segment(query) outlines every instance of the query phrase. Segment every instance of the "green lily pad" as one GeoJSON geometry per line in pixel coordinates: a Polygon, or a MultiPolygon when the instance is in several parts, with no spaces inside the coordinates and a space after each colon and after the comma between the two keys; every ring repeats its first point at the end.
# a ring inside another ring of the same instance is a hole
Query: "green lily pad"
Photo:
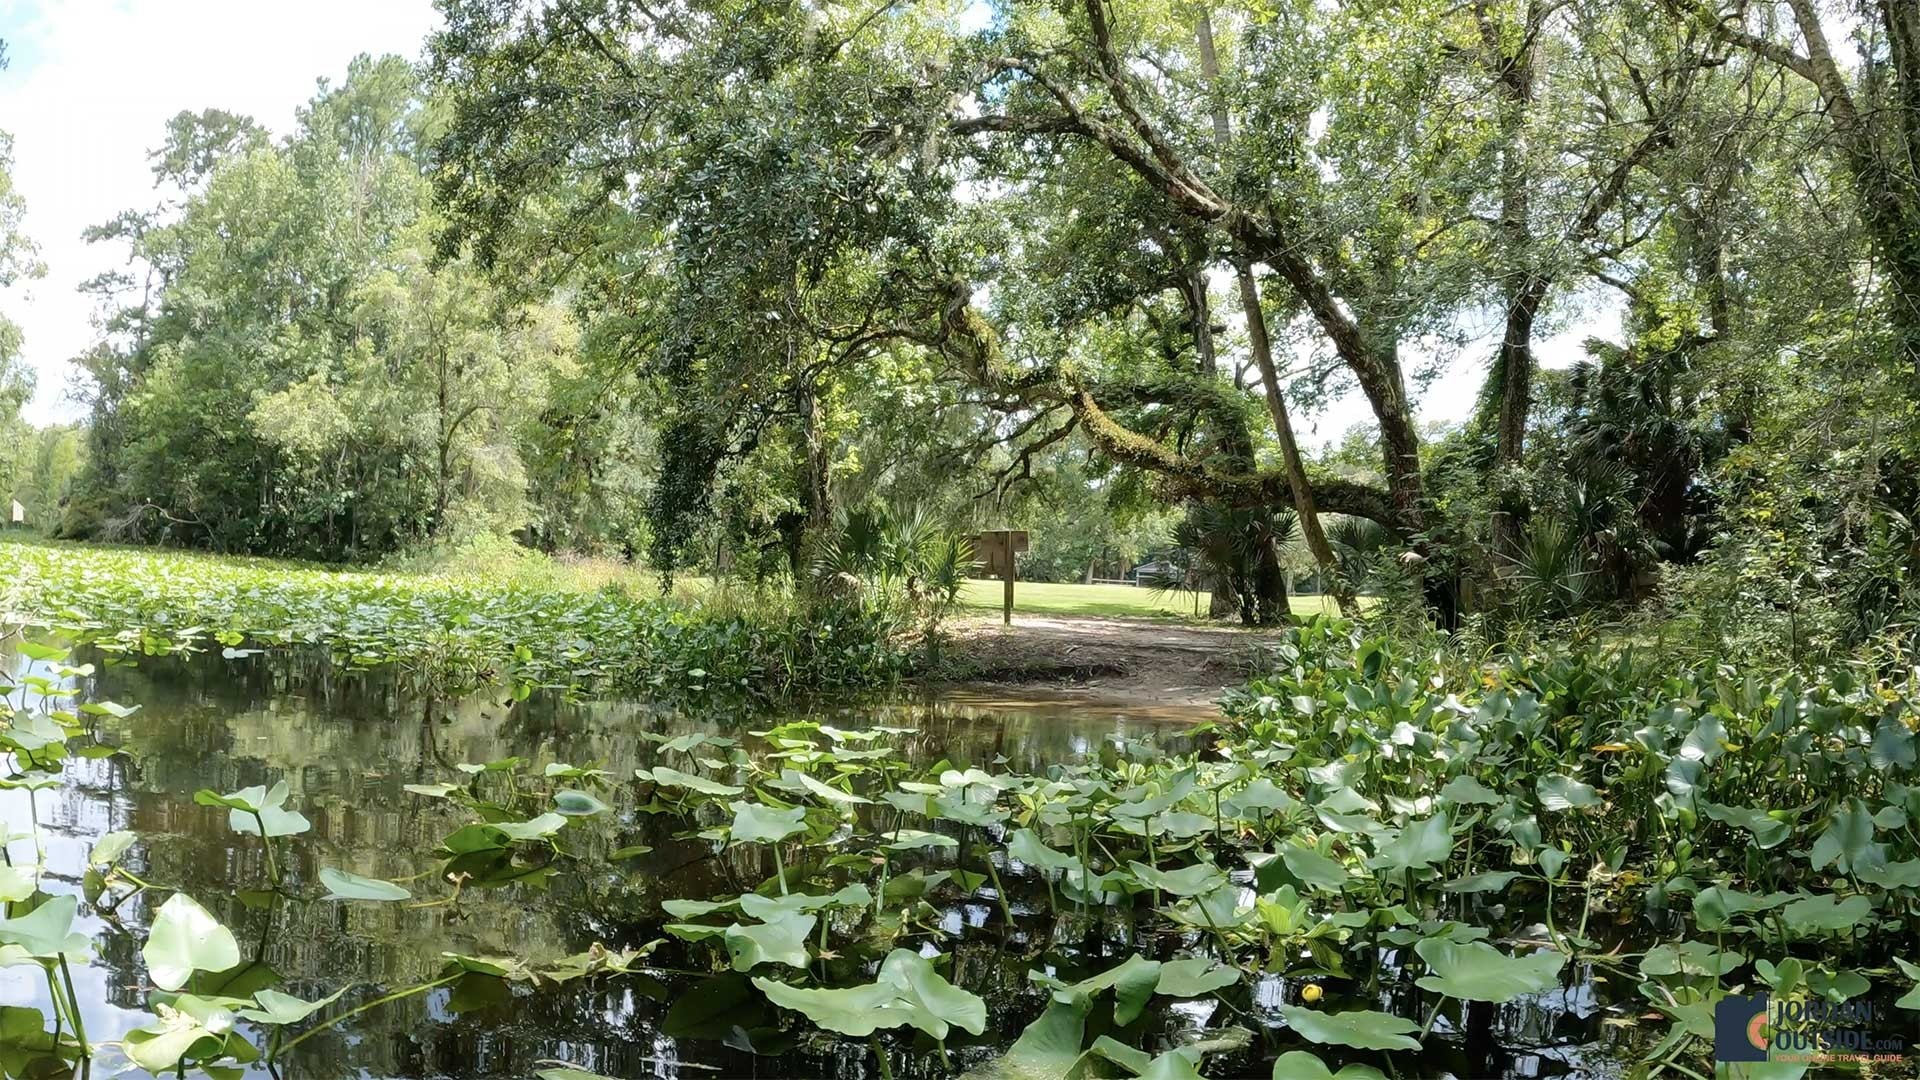
{"type": "Polygon", "coordinates": [[[1558,812],[1595,807],[1600,805],[1602,800],[1592,786],[1564,774],[1553,774],[1539,778],[1536,787],[1536,793],[1544,810],[1558,812]]]}
{"type": "Polygon", "coordinates": [[[710,779],[664,766],[657,766],[650,770],[642,769],[636,771],[636,776],[643,780],[650,780],[661,786],[675,787],[703,794],[721,796],[732,796],[744,793],[744,787],[710,779]]]}
{"type": "Polygon", "coordinates": [[[298,1022],[339,999],[351,987],[344,987],[325,998],[310,1002],[294,996],[270,989],[261,989],[254,993],[254,1006],[237,1010],[240,1016],[263,1023],[284,1025],[298,1022]]]}
{"type": "Polygon", "coordinates": [[[975,1035],[985,1032],[985,1005],[982,999],[947,982],[920,953],[896,948],[885,958],[875,983],[838,989],[801,988],[756,976],[751,982],[775,1004],[802,1013],[819,1026],[848,1036],[863,1037],[883,1028],[911,1026],[943,1041],[955,1025],[975,1035]]]}
{"type": "Polygon", "coordinates": [[[0,918],[0,946],[11,946],[34,958],[51,959],[61,956],[84,962],[92,947],[86,936],[74,930],[73,925],[77,911],[78,899],[71,895],[59,895],[46,900],[30,912],[11,918],[0,918]]]}
{"type": "Polygon", "coordinates": [[[1789,822],[1775,818],[1765,811],[1753,808],[1727,806],[1703,801],[1699,805],[1702,813],[1709,818],[1742,827],[1752,834],[1754,845],[1764,850],[1776,847],[1791,835],[1792,827],[1789,822]]]}
{"type": "Polygon", "coordinates": [[[829,802],[842,805],[870,804],[872,800],[826,784],[805,773],[792,769],[782,770],[781,776],[783,781],[797,786],[829,802]]]}
{"type": "Polygon", "coordinates": [[[1242,976],[1238,969],[1218,963],[1210,958],[1200,957],[1161,963],[1155,993],[1163,996],[1180,997],[1199,997],[1238,983],[1242,976]]]}
{"type": "Polygon", "coordinates": [[[586,817],[604,813],[611,809],[608,805],[590,793],[571,789],[558,791],[553,796],[556,811],[563,816],[572,817],[586,817]]]}
{"type": "Polygon", "coordinates": [[[1346,868],[1339,862],[1312,849],[1295,844],[1285,846],[1281,852],[1281,858],[1288,871],[1304,884],[1330,892],[1340,892],[1345,888],[1349,878],[1346,868]]]}
{"type": "Polygon", "coordinates": [[[797,806],[786,810],[777,810],[754,802],[737,801],[731,804],[735,814],[729,833],[734,843],[777,842],[804,830],[805,808],[797,806]]]}
{"type": "Polygon", "coordinates": [[[1031,828],[1015,829],[1008,837],[1007,850],[1009,856],[1029,866],[1044,870],[1063,871],[1084,869],[1081,860],[1076,856],[1048,847],[1031,828]]]}
{"type": "Polygon", "coordinates": [[[1911,1010],[1920,1010],[1920,966],[1909,962],[1896,956],[1894,961],[1904,975],[1914,982],[1913,986],[1895,1002],[1895,1007],[1911,1010]]]}
{"type": "Polygon", "coordinates": [[[1415,870],[1424,869],[1447,859],[1453,847],[1453,838],[1447,818],[1443,813],[1422,820],[1408,823],[1390,840],[1379,846],[1369,864],[1376,869],[1399,870],[1415,870]]]}
{"type": "Polygon", "coordinates": [[[1456,805],[1499,805],[1503,800],[1499,794],[1488,788],[1472,777],[1462,775],[1450,779],[1440,790],[1439,794],[1441,798],[1456,805]]]}
{"type": "Polygon", "coordinates": [[[1114,990],[1115,1005],[1114,1018],[1116,1023],[1124,1026],[1137,1018],[1157,989],[1162,964],[1135,954],[1105,972],[1071,984],[1065,984],[1046,976],[1035,975],[1042,981],[1055,987],[1055,1000],[1070,1001],[1080,997],[1092,997],[1108,989],[1114,990]]]}
{"type": "Polygon", "coordinates": [[[1420,1025],[1408,1019],[1377,1011],[1369,1010],[1329,1013],[1306,1007],[1282,1005],[1279,1010],[1289,1027],[1304,1038],[1318,1043],[1374,1050],[1416,1050],[1421,1044],[1410,1035],[1420,1030],[1420,1025]]]}
{"type": "Polygon", "coordinates": [[[1526,994],[1541,992],[1558,984],[1558,976],[1568,957],[1557,950],[1545,949],[1526,956],[1510,956],[1483,942],[1464,943],[1444,938],[1429,938],[1418,943],[1414,950],[1427,965],[1430,973],[1416,981],[1421,988],[1459,999],[1506,1003],[1526,994]]]}
{"type": "Polygon", "coordinates": [[[263,827],[268,838],[300,834],[311,830],[311,823],[301,813],[283,808],[290,791],[287,781],[281,779],[270,788],[256,785],[223,795],[204,788],[194,794],[195,802],[201,805],[229,808],[229,827],[238,834],[259,835],[263,827]]]}
{"type": "Polygon", "coordinates": [[[1228,879],[1221,870],[1209,863],[1198,863],[1169,872],[1134,860],[1129,866],[1129,872],[1141,883],[1179,897],[1190,897],[1209,893],[1225,885],[1228,879]]]}
{"type": "Polygon", "coordinates": [[[734,971],[747,972],[764,963],[776,963],[804,969],[812,960],[806,948],[808,937],[817,924],[817,916],[795,912],[782,912],[768,922],[753,924],[737,924],[726,927],[722,935],[734,971]]]}
{"type": "Polygon", "coordinates": [[[88,860],[90,866],[101,869],[115,865],[130,848],[137,839],[137,834],[130,831],[115,831],[103,835],[93,846],[89,853],[88,860]]]}
{"type": "Polygon", "coordinates": [[[519,822],[499,822],[491,823],[491,827],[513,841],[529,841],[549,838],[561,831],[566,825],[566,819],[561,813],[547,812],[527,821],[519,822]]]}
{"type": "Polygon", "coordinates": [[[1442,891],[1450,893],[1474,893],[1504,890],[1513,880],[1522,875],[1513,871],[1490,871],[1471,875],[1442,884],[1442,891]]]}
{"type": "Polygon", "coordinates": [[[1789,932],[1801,935],[1847,931],[1866,925],[1872,914],[1873,904],[1869,897],[1862,895],[1849,896],[1843,899],[1828,895],[1804,898],[1788,903],[1780,909],[1780,918],[1789,932]]]}
{"type": "Polygon", "coordinates": [[[141,952],[155,986],[168,990],[178,990],[195,971],[223,971],[238,965],[241,960],[238,944],[232,933],[186,893],[175,893],[157,912],[147,941],[141,952]]]}
{"type": "Polygon", "coordinates": [[[919,830],[901,829],[896,832],[892,840],[882,846],[890,850],[913,850],[931,848],[955,848],[959,847],[957,839],[943,834],[919,830]]]}
{"type": "Polygon", "coordinates": [[[225,1049],[236,1018],[234,1007],[242,1003],[234,999],[201,997],[183,994],[156,1005],[158,1020],[128,1032],[121,1043],[129,1060],[156,1075],[172,1072],[183,1058],[198,1058],[219,1055],[225,1049]]]}
{"type": "Polygon", "coordinates": [[[1344,1066],[1337,1072],[1331,1071],[1316,1055],[1303,1051],[1291,1051],[1281,1055],[1275,1060],[1271,1076],[1273,1080],[1387,1080],[1384,1074],[1374,1067],[1355,1063],[1344,1066]]]}
{"type": "Polygon", "coordinates": [[[14,903],[27,900],[38,891],[38,884],[35,876],[23,867],[0,863],[0,902],[14,903]]]}
{"type": "Polygon", "coordinates": [[[873,903],[872,893],[865,884],[856,882],[830,894],[815,894],[795,893],[774,897],[753,893],[744,894],[738,898],[737,904],[748,917],[763,921],[770,921],[782,913],[817,911],[832,907],[866,907],[873,903]]]}
{"type": "Polygon", "coordinates": [[[412,895],[406,888],[388,881],[370,878],[331,868],[322,868],[317,875],[329,891],[322,899],[330,900],[397,901],[410,899],[412,895]]]}
{"type": "Polygon", "coordinates": [[[443,782],[431,784],[405,784],[402,789],[408,792],[432,798],[446,798],[456,791],[462,790],[461,786],[456,784],[443,782]]]}

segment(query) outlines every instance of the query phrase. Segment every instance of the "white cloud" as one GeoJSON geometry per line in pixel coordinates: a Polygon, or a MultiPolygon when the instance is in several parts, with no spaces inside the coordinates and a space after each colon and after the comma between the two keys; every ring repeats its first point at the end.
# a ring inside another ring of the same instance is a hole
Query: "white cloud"
{"type": "Polygon", "coordinates": [[[24,328],[26,359],[39,375],[38,393],[26,412],[30,421],[44,423],[73,418],[79,410],[65,398],[74,370],[68,361],[93,343],[89,300],[75,291],[77,284],[121,262],[124,250],[81,242],[81,231],[127,208],[144,208],[156,200],[146,153],[161,141],[165,120],[182,109],[222,108],[251,115],[279,135],[290,131],[296,110],[312,96],[317,78],[341,79],[351,58],[361,52],[418,57],[425,36],[439,22],[430,0],[329,0],[325,4],[267,0],[0,0],[0,39],[6,40],[13,65],[0,73],[0,128],[15,136],[14,178],[27,204],[26,230],[40,245],[47,277],[0,293],[0,310],[24,328]]]}

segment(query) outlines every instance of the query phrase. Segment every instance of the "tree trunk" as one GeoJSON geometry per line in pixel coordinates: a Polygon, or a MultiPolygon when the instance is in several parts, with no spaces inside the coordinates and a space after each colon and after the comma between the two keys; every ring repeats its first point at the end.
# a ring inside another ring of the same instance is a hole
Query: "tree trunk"
{"type": "Polygon", "coordinates": [[[1212,331],[1206,267],[1198,266],[1188,272],[1184,286],[1187,293],[1187,305],[1194,324],[1193,332],[1200,374],[1208,376],[1217,376],[1219,372],[1215,346],[1212,331]]]}
{"type": "MultiPolygon", "coordinates": [[[[1270,338],[1251,264],[1243,258],[1234,260],[1236,275],[1253,358],[1260,373],[1265,400],[1278,438],[1296,512],[1306,544],[1321,569],[1324,580],[1331,581],[1342,614],[1350,618],[1358,613],[1350,590],[1338,572],[1338,565],[1320,522],[1312,488],[1304,466],[1272,356],[1270,338]]],[[[1197,18],[1196,30],[1203,74],[1210,89],[1217,88],[1219,71],[1209,11],[1204,5],[1197,18]]],[[[1231,134],[1231,120],[1225,105],[1216,96],[1212,116],[1216,139],[1222,152],[1227,149],[1231,134]]]]}
{"type": "Polygon", "coordinates": [[[801,497],[805,514],[800,541],[796,546],[793,570],[797,587],[807,588],[812,575],[809,571],[813,558],[829,535],[833,517],[830,488],[830,464],[823,426],[824,422],[817,390],[810,378],[802,377],[796,381],[796,411],[799,418],[803,445],[803,458],[800,481],[801,497]]]}
{"type": "Polygon", "coordinates": [[[1320,521],[1311,482],[1306,473],[1272,356],[1270,340],[1256,282],[1249,264],[1239,260],[1236,270],[1253,356],[1260,373],[1265,398],[1281,447],[1283,460],[1303,538],[1321,572],[1323,581],[1328,583],[1343,616],[1353,618],[1359,613],[1351,588],[1340,573],[1338,563],[1320,521]]]}
{"type": "Polygon", "coordinates": [[[1522,463],[1536,357],[1532,345],[1534,323],[1548,283],[1536,273],[1531,198],[1534,180],[1528,157],[1527,118],[1535,96],[1531,48],[1538,4],[1530,3],[1518,51],[1510,51],[1505,43],[1509,37],[1482,6],[1475,9],[1487,65],[1500,100],[1501,158],[1501,210],[1496,229],[1502,239],[1508,264],[1503,331],[1488,389],[1496,397],[1493,494],[1495,501],[1489,526],[1495,578],[1505,557],[1519,546],[1519,520],[1509,507],[1505,474],[1522,463]]]}
{"type": "Polygon", "coordinates": [[[1885,25],[1896,86],[1893,112],[1899,120],[1898,144],[1902,149],[1902,164],[1896,164],[1905,193],[1903,223],[1896,233],[1897,249],[1890,251],[1893,317],[1899,350],[1916,379],[1920,379],[1920,5],[1908,0],[1881,0],[1881,16],[1885,25]]]}
{"type": "Polygon", "coordinates": [[[1241,608],[1241,599],[1238,591],[1231,579],[1223,574],[1218,577],[1210,590],[1208,616],[1212,619],[1225,619],[1239,615],[1241,608]]]}

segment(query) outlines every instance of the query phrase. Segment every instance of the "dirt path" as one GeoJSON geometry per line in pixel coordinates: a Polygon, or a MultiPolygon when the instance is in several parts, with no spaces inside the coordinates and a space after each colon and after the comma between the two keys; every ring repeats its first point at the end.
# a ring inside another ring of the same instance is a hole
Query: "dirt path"
{"type": "Polygon", "coordinates": [[[1016,615],[1012,627],[1003,626],[998,616],[968,616],[949,624],[950,638],[943,667],[952,681],[995,684],[1026,683],[1084,691],[1093,699],[1196,706],[1215,700],[1225,689],[1243,682],[1257,658],[1262,643],[1273,639],[1272,632],[1105,617],[1016,615]]]}

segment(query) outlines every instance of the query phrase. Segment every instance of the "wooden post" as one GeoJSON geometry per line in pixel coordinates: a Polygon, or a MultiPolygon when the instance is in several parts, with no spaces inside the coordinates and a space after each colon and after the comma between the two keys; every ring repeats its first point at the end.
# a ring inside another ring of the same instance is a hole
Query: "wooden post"
{"type": "MultiPolygon", "coordinates": [[[[1010,626],[1013,611],[1016,576],[1016,560],[1010,556],[1005,562],[1003,600],[1003,625],[1010,626]]],[[[1011,555],[1011,543],[1009,549],[1011,555]]]]}
{"type": "Polygon", "coordinates": [[[1003,582],[1003,625],[1011,625],[1017,570],[1017,554],[1029,549],[1029,533],[1019,530],[991,530],[973,536],[973,546],[976,557],[986,576],[999,576],[1003,582]]]}

